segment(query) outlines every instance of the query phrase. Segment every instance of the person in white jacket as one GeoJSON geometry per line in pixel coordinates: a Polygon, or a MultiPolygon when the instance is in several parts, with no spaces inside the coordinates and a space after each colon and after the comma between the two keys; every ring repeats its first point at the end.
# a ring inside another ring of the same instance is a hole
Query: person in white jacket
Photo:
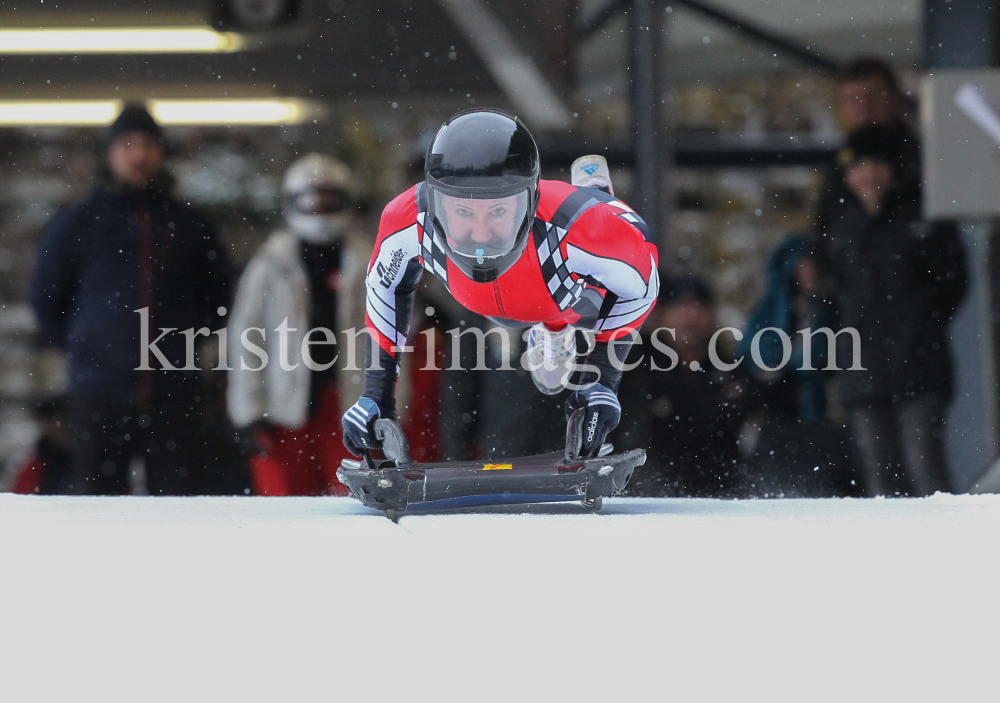
{"type": "MultiPolygon", "coordinates": [[[[241,277],[229,323],[230,366],[227,396],[228,411],[248,456],[254,490],[257,495],[347,495],[348,491],[336,478],[336,469],[347,454],[343,446],[339,417],[359,396],[363,388],[363,352],[345,348],[350,342],[343,330],[364,328],[364,278],[372,244],[358,230],[358,185],[348,166],[327,156],[311,154],[292,163],[284,178],[282,189],[283,211],[288,227],[274,232],[250,261],[241,277]]],[[[363,349],[363,334],[356,345],[363,349]]]]}

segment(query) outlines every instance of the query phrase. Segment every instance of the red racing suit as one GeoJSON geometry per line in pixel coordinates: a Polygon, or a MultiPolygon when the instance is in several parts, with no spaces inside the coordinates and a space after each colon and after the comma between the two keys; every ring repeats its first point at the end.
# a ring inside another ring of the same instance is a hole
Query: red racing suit
{"type": "MultiPolygon", "coordinates": [[[[594,360],[610,379],[600,381],[616,392],[621,371],[599,359],[608,353],[608,342],[637,329],[651,310],[658,293],[658,254],[646,224],[629,206],[597,188],[578,188],[563,182],[542,180],[539,184],[540,198],[529,242],[519,260],[508,270],[491,283],[474,282],[449,261],[440,235],[434,230],[427,213],[424,184],[418,184],[395,198],[384,210],[367,277],[366,322],[377,342],[378,366],[372,365],[373,344],[369,338],[365,395],[376,401],[384,412],[393,402],[399,359],[406,341],[417,283],[425,269],[438,278],[457,301],[470,310],[508,327],[526,327],[542,322],[557,330],[568,324],[597,333],[596,344],[586,360],[594,360]]],[[[610,349],[622,360],[629,345],[615,343],[610,349]]]]}

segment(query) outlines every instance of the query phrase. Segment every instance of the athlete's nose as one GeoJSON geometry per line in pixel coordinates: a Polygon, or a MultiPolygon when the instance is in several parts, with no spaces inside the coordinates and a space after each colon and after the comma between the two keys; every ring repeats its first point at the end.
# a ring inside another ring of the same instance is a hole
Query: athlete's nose
{"type": "Polygon", "coordinates": [[[472,226],[471,233],[471,237],[472,241],[478,244],[483,244],[489,242],[491,238],[491,234],[486,224],[482,222],[478,222],[472,226]]]}

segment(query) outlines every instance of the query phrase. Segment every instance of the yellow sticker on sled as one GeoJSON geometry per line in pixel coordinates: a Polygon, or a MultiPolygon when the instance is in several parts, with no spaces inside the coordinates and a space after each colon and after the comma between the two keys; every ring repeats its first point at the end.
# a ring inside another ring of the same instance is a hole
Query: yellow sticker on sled
{"type": "Polygon", "coordinates": [[[512,464],[506,463],[508,464],[483,464],[483,471],[500,470],[512,470],[512,464]]]}

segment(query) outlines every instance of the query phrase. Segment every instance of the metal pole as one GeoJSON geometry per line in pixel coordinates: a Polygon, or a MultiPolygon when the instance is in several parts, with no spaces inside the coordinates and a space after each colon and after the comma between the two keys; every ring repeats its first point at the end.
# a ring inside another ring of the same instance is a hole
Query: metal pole
{"type": "MultiPolygon", "coordinates": [[[[997,355],[997,331],[993,323],[997,302],[993,292],[997,282],[988,262],[997,246],[997,220],[980,221],[966,220],[959,223],[969,262],[970,288],[949,329],[955,365],[955,393],[946,422],[948,460],[954,490],[964,491],[978,479],[998,456],[997,355]]],[[[1000,12],[995,3],[978,0],[955,2],[948,0],[925,0],[925,64],[928,69],[985,67],[997,65],[998,53],[997,29],[1000,12]]]]}
{"type": "Polygon", "coordinates": [[[659,108],[661,100],[659,85],[658,47],[660,36],[659,16],[654,10],[654,0],[632,0],[630,16],[632,109],[633,141],[636,180],[632,203],[659,239],[664,229],[664,224],[661,220],[659,202],[660,197],[661,167],[659,123],[659,108]]]}

